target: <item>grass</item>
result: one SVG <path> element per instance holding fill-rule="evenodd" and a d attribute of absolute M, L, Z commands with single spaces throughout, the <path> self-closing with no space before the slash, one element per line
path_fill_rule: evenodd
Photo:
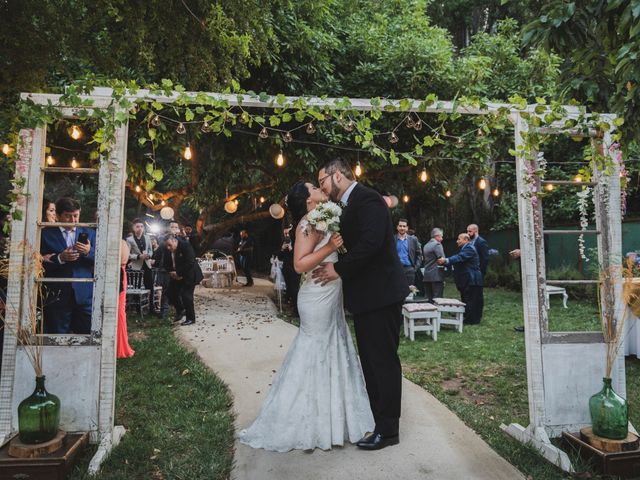
<path fill-rule="evenodd" d="M 187 479 L 229 479 L 233 462 L 234 420 L 231 410 L 232 400 L 226 386 L 203 365 L 195 354 L 186 350 L 178 344 L 169 326 L 157 320 L 133 321 L 129 320 L 130 342 L 136 353 L 134 357 L 118 361 L 116 407 L 116 424 L 124 425 L 128 430 L 121 443 L 106 460 L 99 475 L 90 478 L 86 472 L 88 463 L 95 450 L 88 452 L 68 479 L 75 480 Z"/>
<path fill-rule="evenodd" d="M 414 343 L 402 337 L 399 350 L 405 376 L 434 395 L 454 412 L 500 454 L 532 479 L 548 480 L 571 478 L 541 459 L 535 452 L 503 434 L 499 427 L 501 423 L 517 423 L 528 426 L 528 405 L 524 334 L 514 331 L 513 327 L 524 325 L 521 297 L 519 293 L 496 289 L 485 289 L 485 313 L 481 324 L 477 326 L 466 326 L 462 335 L 448 328 L 440 331 L 437 343 L 425 335 L 417 335 Z M 569 309 L 563 309 L 561 300 L 555 296 L 551 298 L 553 330 L 594 330 L 596 308 L 584 301 L 569 300 Z M 630 400 L 630 420 L 636 425 L 640 424 L 640 405 L 632 400 L 640 397 L 640 360 L 627 360 L 627 396 Z M 447 287 L 446 295 L 457 299 L 457 293 L 453 287 Z M 582 468 L 589 468 L 577 463 Z"/>

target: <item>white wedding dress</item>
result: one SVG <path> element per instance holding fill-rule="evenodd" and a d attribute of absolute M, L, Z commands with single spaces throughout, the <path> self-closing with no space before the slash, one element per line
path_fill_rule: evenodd
<path fill-rule="evenodd" d="M 281 452 L 297 449 L 307 450 L 317 448 L 328 450 L 334 445 L 343 445 L 345 440 L 355 444 L 366 432 L 374 430 L 374 422 L 359 361 L 344 317 L 342 286 L 340 278 L 324 286 L 314 283 L 309 273 L 299 289 L 298 308 L 300 316 L 300 328 L 274 380 L 258 416 L 251 426 L 239 433 L 239 441 L 252 447 Z M 336 252 L 325 258 L 325 262 L 335 262 L 339 259 Z M 327 234 L 314 250 L 319 249 L 328 242 L 331 235 Z"/>

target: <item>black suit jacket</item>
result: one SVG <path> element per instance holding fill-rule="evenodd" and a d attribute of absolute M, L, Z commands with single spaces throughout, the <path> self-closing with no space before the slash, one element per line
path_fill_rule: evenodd
<path fill-rule="evenodd" d="M 178 239 L 178 245 L 175 254 L 175 269 L 173 265 L 171 252 L 167 251 L 164 256 L 165 263 L 165 268 L 168 272 L 175 271 L 178 276 L 183 278 L 181 281 L 188 285 L 197 285 L 202 281 L 203 277 L 199 264 L 196 260 L 193 248 L 188 241 L 182 239 Z"/>
<path fill-rule="evenodd" d="M 478 254 L 479 258 L 479 265 L 483 278 L 486 274 L 486 272 L 489 261 L 489 249 L 487 241 L 482 237 L 478 235 L 473 244 Z"/>
<path fill-rule="evenodd" d="M 394 239 L 393 227 L 387 205 L 379 193 L 358 183 L 352 191 L 342 215 L 340 225 L 347 253 L 341 256 L 335 266 L 335 271 L 342 277 L 345 306 L 351 313 L 356 314 L 372 311 L 403 301 L 409 293 L 406 277 L 399 260 Z"/>

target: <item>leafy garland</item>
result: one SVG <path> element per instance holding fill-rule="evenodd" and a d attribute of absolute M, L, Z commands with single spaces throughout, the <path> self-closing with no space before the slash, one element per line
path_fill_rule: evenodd
<path fill-rule="evenodd" d="M 111 100 L 105 108 L 94 107 L 94 101 L 86 96 L 99 86 L 96 79 L 88 78 L 67 86 L 58 103 L 37 104 L 28 99 L 20 101 L 18 121 L 8 143 L 12 147 L 9 161 L 15 161 L 18 141 L 17 131 L 22 128 L 42 127 L 64 118 L 60 107 L 70 107 L 79 121 L 91 121 L 97 128 L 90 143 L 96 144 L 98 155 L 107 160 L 114 146 L 117 128 L 136 118 L 142 111 L 146 127 L 137 139 L 140 146 L 150 145 L 153 152 L 161 145 L 173 142 L 173 133 L 162 120 L 170 119 L 177 124 L 177 134 L 185 133 L 185 124 L 200 123 L 202 132 L 232 136 L 232 127 L 239 124 L 247 128 L 260 128 L 260 138 L 268 138 L 270 133 L 276 133 L 276 142 L 281 144 L 291 141 L 293 132 L 303 128 L 310 134 L 319 122 L 336 122 L 352 135 L 355 143 L 375 156 L 396 165 L 402 160 L 414 166 L 429 155 L 429 148 L 449 142 L 459 146 L 468 134 L 454 135 L 447 131 L 445 125 L 448 121 L 455 122 L 464 116 L 464 109 L 488 109 L 488 103 L 476 97 L 459 97 L 453 101 L 453 111 L 436 114 L 437 122 L 435 126 L 428 125 L 428 133 L 418 134 L 425 124 L 419 113 L 443 106 L 435 94 L 430 94 L 418 103 L 418 113 L 409 112 L 415 101 L 406 98 L 398 101 L 397 105 L 386 104 L 380 97 L 371 99 L 372 110 L 368 111 L 355 110 L 349 98 L 336 99 L 334 105 L 316 106 L 307 97 L 299 97 L 292 101 L 284 95 L 270 96 L 264 93 L 242 92 L 236 82 L 224 94 L 238 93 L 239 106 L 231 106 L 228 101 L 203 92 L 189 95 L 184 87 L 169 80 L 145 86 L 151 96 L 171 96 L 176 99 L 170 104 L 158 102 L 152 98 L 133 99 L 143 87 L 132 81 L 113 80 L 106 83 L 112 90 Z M 502 107 L 474 118 L 477 137 L 484 137 L 504 130 L 511 124 L 510 117 L 513 110 L 531 127 L 560 127 L 573 135 L 588 135 L 589 130 L 610 131 L 624 123 L 619 117 L 611 125 L 608 118 L 596 113 L 588 114 L 582 106 L 577 117 L 571 116 L 560 102 L 536 98 L 537 105 L 529 106 L 525 98 L 514 96 L 509 98 L 510 107 Z M 551 136 L 536 129 L 522 133 L 524 144 L 509 150 L 511 155 L 529 159 Z M 139 174 L 144 176 L 143 183 L 146 190 L 151 191 L 162 178 L 164 172 L 155 165 L 155 157 L 152 153 L 151 160 Z M 391 131 L 381 132 L 373 124 L 386 112 L 405 113 L 403 120 Z M 414 130 L 414 147 L 408 151 L 397 151 L 394 146 L 398 141 L 396 130 L 402 125 Z M 270 104 L 274 109 L 271 115 L 254 114 L 242 105 L 243 94 Z M 531 175 L 544 179 L 545 168 L 535 170 L 526 169 L 527 183 L 532 189 Z M 25 183 L 16 183 L 10 201 L 15 201 Z M 534 203 L 541 193 L 531 189 L 527 194 Z M 391 147 L 383 148 L 381 137 L 386 137 Z M 612 132 L 613 141 L 620 141 L 620 132 Z M 488 148 L 490 141 L 479 142 L 479 148 Z M 296 122 L 297 126 L 286 128 L 291 122 Z M 622 166 L 622 157 L 615 158 Z"/>

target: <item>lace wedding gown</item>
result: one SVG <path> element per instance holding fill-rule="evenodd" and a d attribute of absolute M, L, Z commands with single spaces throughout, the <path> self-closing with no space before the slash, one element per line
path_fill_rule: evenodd
<path fill-rule="evenodd" d="M 299 289 L 298 308 L 300 316 L 300 328 L 276 376 L 259 415 L 250 427 L 240 432 L 239 437 L 241 442 L 255 448 L 283 452 L 295 449 L 329 449 L 334 445 L 343 445 L 345 440 L 355 443 L 368 431 L 373 431 L 374 423 L 359 361 L 344 317 L 342 286 L 340 278 L 323 286 L 314 283 L 309 273 Z M 319 249 L 328 242 L 331 235 L 327 234 L 314 250 Z M 333 252 L 325 261 L 336 262 L 339 256 Z"/>

